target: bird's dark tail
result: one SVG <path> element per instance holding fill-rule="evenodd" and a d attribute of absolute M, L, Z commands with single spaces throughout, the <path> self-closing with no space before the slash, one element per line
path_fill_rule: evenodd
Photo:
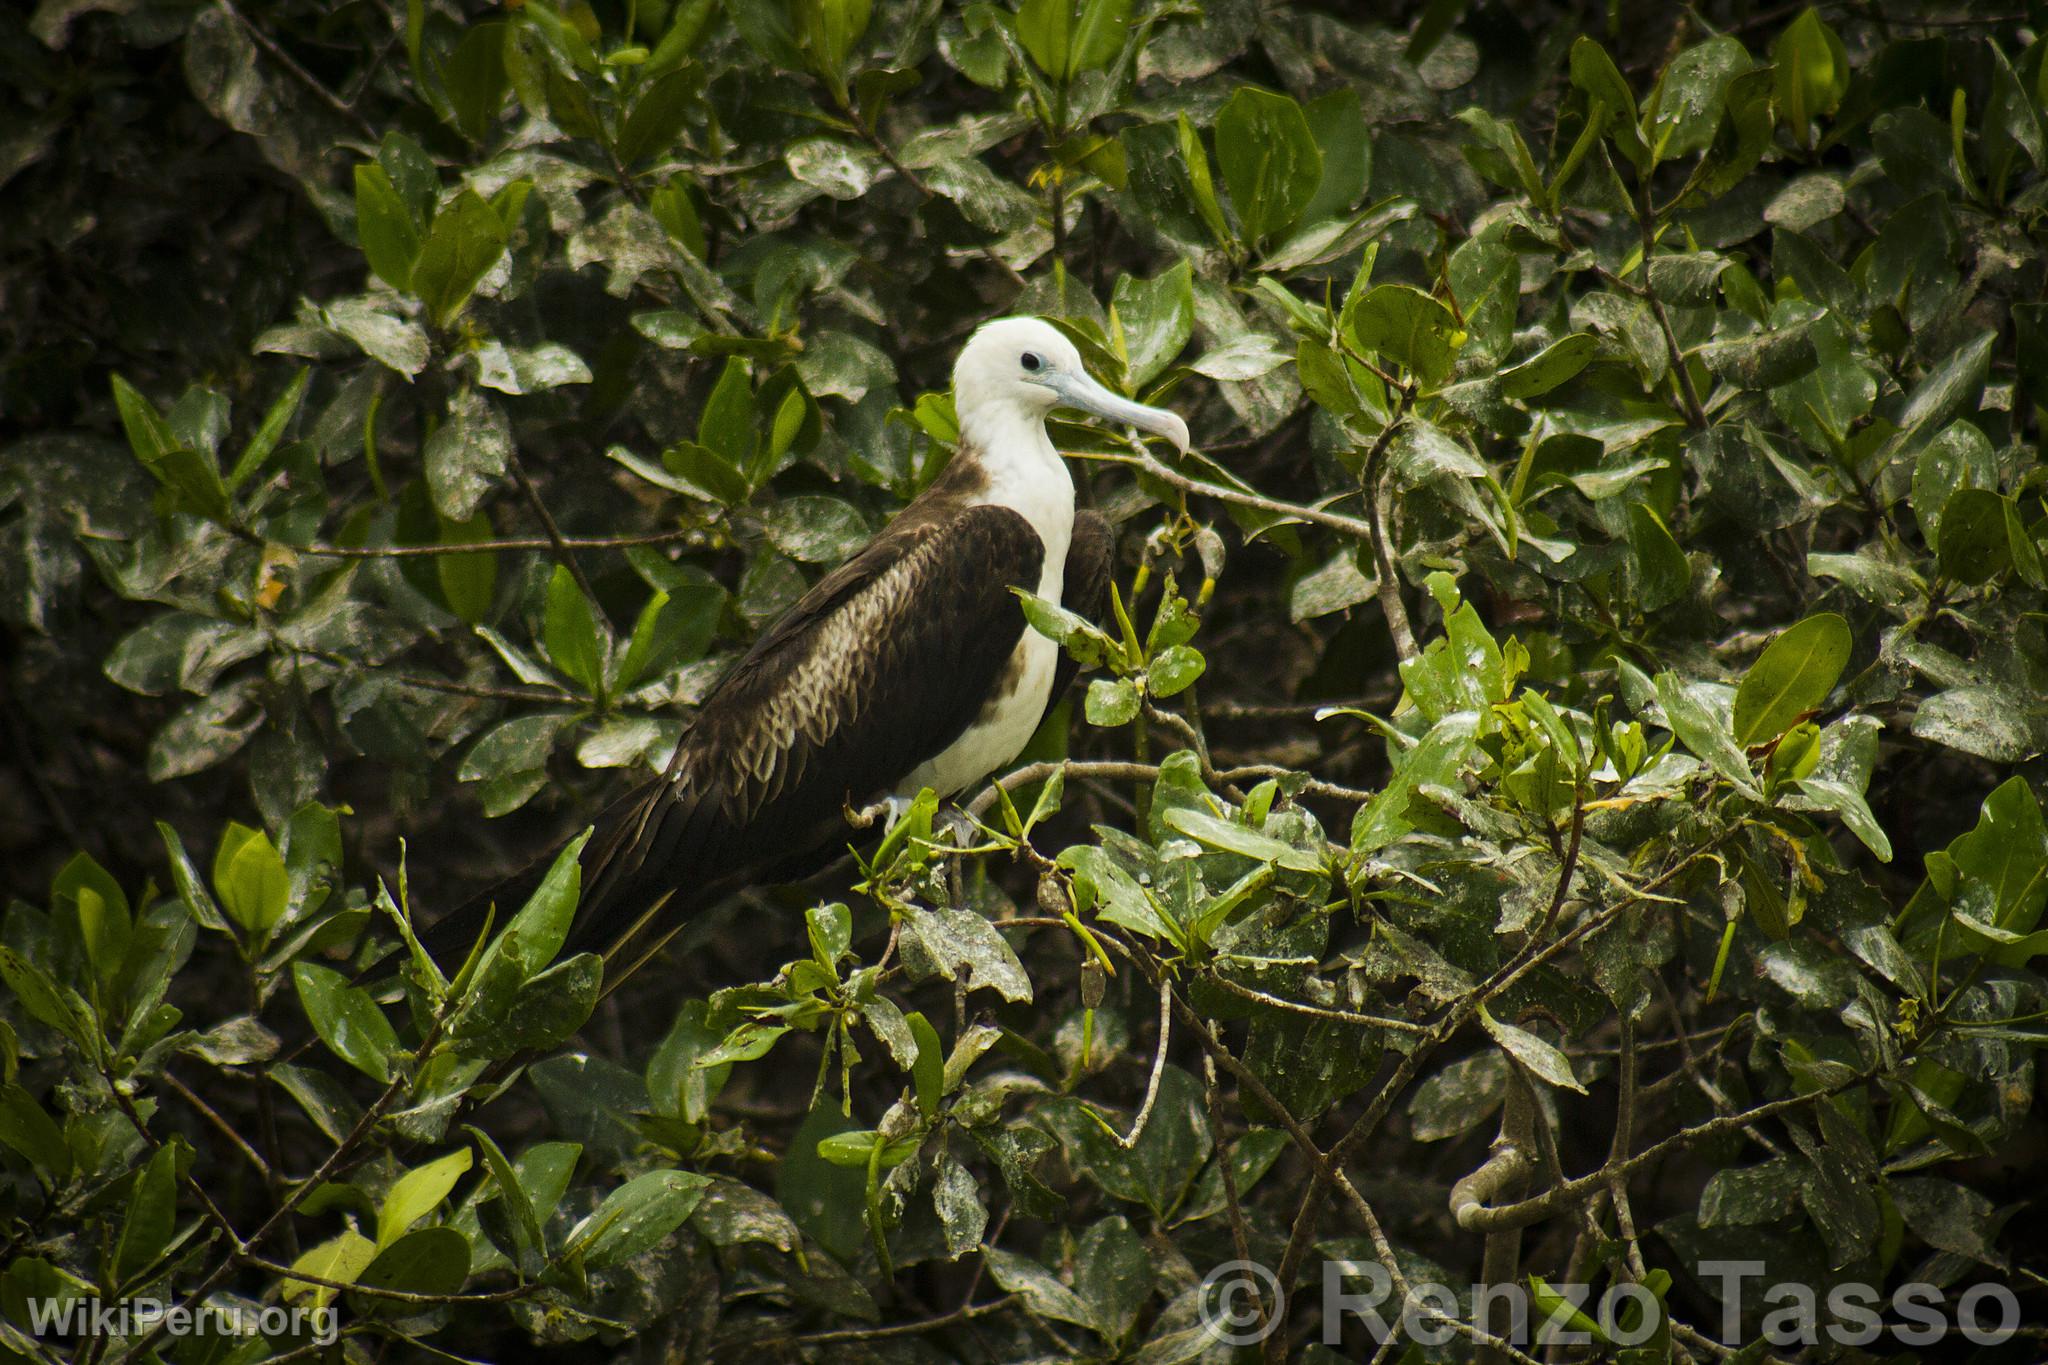
<path fill-rule="evenodd" d="M 717 799 L 664 776 L 650 780 L 612 803 L 599 815 L 579 856 L 581 891 L 563 956 L 594 950 L 605 957 L 607 989 L 614 987 L 697 910 L 714 901 L 743 880 L 753 860 L 732 858 L 736 833 Z M 539 887 L 562 850 L 560 845 L 437 919 L 419 935 L 422 945 L 446 973 L 457 971 L 487 927 L 498 933 Z"/>

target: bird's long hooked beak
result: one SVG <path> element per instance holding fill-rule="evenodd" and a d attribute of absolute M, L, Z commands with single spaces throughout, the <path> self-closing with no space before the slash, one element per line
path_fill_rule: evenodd
<path fill-rule="evenodd" d="M 1189 450 L 1190 436 L 1185 421 L 1174 412 L 1137 403 L 1113 393 L 1085 374 L 1061 373 L 1050 374 L 1043 382 L 1059 397 L 1061 405 L 1078 409 L 1113 423 L 1127 424 L 1169 439 L 1183 455 Z"/>

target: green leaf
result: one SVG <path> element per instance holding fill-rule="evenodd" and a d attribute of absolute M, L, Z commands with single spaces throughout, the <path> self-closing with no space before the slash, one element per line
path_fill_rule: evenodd
<path fill-rule="evenodd" d="M 479 963 L 477 975 L 481 976 L 492 955 L 503 952 L 516 962 L 523 979 L 531 979 L 553 962 L 567 938 L 581 892 L 580 854 L 594 831 L 588 828 L 561 849 L 542 881 Z"/>
<path fill-rule="evenodd" d="M 266 834 L 231 821 L 224 830 L 213 865 L 213 882 L 221 904 L 235 923 L 259 937 L 270 929 L 282 915 L 289 901 L 290 885 L 284 861 Z"/>
<path fill-rule="evenodd" d="M 866 31 L 871 16 L 872 0 L 796 0 L 797 37 L 805 54 L 807 67 L 843 98 L 849 75 L 849 63 L 854 49 Z"/>
<path fill-rule="evenodd" d="M 58 1124 L 26 1090 L 11 1082 L 0 1086 L 0 1141 L 29 1159 L 43 1183 L 52 1190 L 63 1182 L 73 1168 L 73 1155 Z"/>
<path fill-rule="evenodd" d="M 1570 381 L 1590 363 L 1598 349 L 1597 338 L 1587 333 L 1572 333 L 1551 344 L 1535 355 L 1501 372 L 1498 379 L 1502 395 L 1508 398 L 1526 400 L 1549 392 Z"/>
<path fill-rule="evenodd" d="M 1499 1046 L 1534 1075 L 1549 1084 L 1584 1094 L 1588 1093 L 1577 1078 L 1567 1057 L 1555 1047 L 1536 1035 L 1518 1027 L 1497 1021 L 1482 1004 L 1479 1010 L 1482 1025 Z"/>
<path fill-rule="evenodd" d="M 762 528 L 771 546 L 797 562 L 833 564 L 849 558 L 868 542 L 872 532 L 856 507 L 839 498 L 807 494 L 780 499 L 762 513 Z"/>
<path fill-rule="evenodd" d="M 833 1134 L 817 1142 L 817 1153 L 826 1163 L 843 1168 L 867 1169 L 873 1160 L 883 1170 L 893 1169 L 916 1155 L 921 1145 L 921 1136 L 913 1135 L 891 1141 L 872 1129 Z"/>
<path fill-rule="evenodd" d="M 353 1283 L 365 1289 L 388 1289 L 417 1294 L 448 1295 L 459 1293 L 468 1278 L 471 1260 L 470 1240 L 454 1227 L 436 1225 L 413 1232 L 379 1248 L 374 1257 L 353 1276 Z M 351 1299 L 357 1310 L 371 1315 L 402 1316 L 418 1306 L 364 1294 Z"/>
<path fill-rule="evenodd" d="M 1813 371 L 1821 363 L 1813 331 L 1813 317 L 1808 317 L 1752 335 L 1710 342 L 1698 348 L 1696 354 L 1716 376 L 1741 389 L 1756 391 L 1776 388 L 1799 379 Z"/>
<path fill-rule="evenodd" d="M 411 285 L 437 327 L 448 328 L 480 282 L 504 253 L 509 233 L 491 205 L 472 190 L 464 189 L 436 216 L 413 269 Z"/>
<path fill-rule="evenodd" d="M 751 461 L 759 438 L 753 391 L 746 362 L 737 356 L 728 359 L 700 416 L 697 439 L 701 445 L 716 453 L 720 459 L 737 468 L 745 468 Z"/>
<path fill-rule="evenodd" d="M 410 288 L 415 265 L 423 245 L 423 234 L 415 218 L 383 166 L 373 161 L 356 165 L 354 175 L 358 239 L 372 270 L 394 288 L 403 291 Z"/>
<path fill-rule="evenodd" d="M 606 652 L 593 608 L 566 565 L 555 566 L 546 593 L 542 642 L 551 662 L 592 696 L 601 697 L 605 695 L 605 670 Z"/>
<path fill-rule="evenodd" d="M 991 1246 L 984 1250 L 983 1257 L 990 1277 L 999 1288 L 1015 1296 L 1025 1312 L 1040 1320 L 1071 1323 L 1092 1329 L 1098 1326 L 1096 1312 L 1046 1267 L 1026 1257 Z"/>
<path fill-rule="evenodd" d="M 622 1262 L 653 1248 L 691 1216 L 711 1179 L 687 1171 L 657 1170 L 637 1177 L 608 1195 L 600 1206 L 572 1229 L 565 1240 L 563 1255 L 581 1257 L 585 1265 L 595 1267 Z"/>
<path fill-rule="evenodd" d="M 1705 151 L 1714 141 L 1728 106 L 1728 91 L 1734 79 L 1751 70 L 1754 63 L 1739 40 L 1723 35 L 1689 46 L 1672 59 L 1660 79 L 1646 111 L 1652 139 L 1660 148 L 1660 158 L 1673 159 Z"/>
<path fill-rule="evenodd" d="M 111 388 L 119 416 L 134 454 L 145 467 L 156 469 L 167 455 L 179 448 L 180 444 L 154 405 L 119 374 L 111 376 Z"/>
<path fill-rule="evenodd" d="M 1192 685 L 1204 672 L 1207 663 L 1199 651 L 1188 645 L 1174 645 L 1162 651 L 1148 663 L 1146 684 L 1147 692 L 1155 698 L 1171 697 Z"/>
<path fill-rule="evenodd" d="M 1063 83 L 1070 78 L 1076 64 L 1075 35 L 1075 9 L 1079 0 L 1022 0 L 1015 22 L 1018 41 L 1039 69 L 1055 81 Z"/>
<path fill-rule="evenodd" d="M 1654 509 L 1645 503 L 1631 503 L 1628 508 L 1630 527 L 1629 537 L 1641 577 L 1641 604 L 1646 611 L 1654 611 L 1682 599 L 1690 585 L 1691 569 L 1683 551 Z"/>
<path fill-rule="evenodd" d="M 1746 180 L 1772 145 L 1775 127 L 1773 100 L 1774 72 L 1767 66 L 1746 71 L 1729 82 L 1724 95 L 1727 112 L 1726 130 L 1718 135 L 1702 157 L 1687 192 L 1697 191 L 1705 199 L 1725 194 Z"/>
<path fill-rule="evenodd" d="M 158 821 L 156 826 L 170 860 L 173 882 L 188 912 L 199 927 L 224 933 L 229 931 L 229 925 L 211 896 L 176 831 L 166 822 Z"/>
<path fill-rule="evenodd" d="M 1641 172 L 1653 165 L 1654 155 L 1642 139 L 1636 102 L 1626 80 L 1606 50 L 1591 37 L 1581 34 L 1570 49 L 1569 64 L 1572 84 L 1585 93 L 1589 101 L 1606 115 L 1606 129 L 1618 150 Z"/>
<path fill-rule="evenodd" d="M 619 135 L 616 150 L 620 164 L 630 167 L 647 158 L 664 154 L 675 144 L 689 120 L 702 78 L 699 73 L 686 69 L 668 73 L 639 93 Z"/>
<path fill-rule="evenodd" d="M 1109 728 L 1118 727 L 1129 723 L 1137 716 L 1142 698 L 1133 681 L 1127 678 L 1093 679 L 1085 695 L 1084 711 L 1088 724 Z"/>
<path fill-rule="evenodd" d="M 478 513 L 485 498 L 508 469 L 512 448 L 509 425 L 498 407 L 477 390 L 464 387 L 451 402 L 448 418 L 427 438 L 423 451 L 425 476 L 434 509 L 452 522 L 467 522 Z"/>
<path fill-rule="evenodd" d="M 1836 111 L 1849 87 L 1851 73 L 1844 43 L 1814 7 L 1808 7 L 1782 31 L 1773 48 L 1773 61 L 1776 71 L 1776 97 L 1781 116 L 1801 147 L 1812 147 L 1812 121 Z"/>
<path fill-rule="evenodd" d="M 933 1189 L 933 1205 L 943 1227 L 947 1253 L 956 1258 L 980 1245 L 987 1226 L 988 1214 L 975 1178 L 958 1159 L 948 1154 L 940 1159 Z"/>
<path fill-rule="evenodd" d="M 522 1274 L 537 1274 L 543 1260 L 545 1242 L 538 1214 L 516 1171 L 497 1144 L 487 1133 L 471 1125 L 463 1126 L 482 1151 L 498 1197 L 509 1213 L 514 1243 L 513 1260 Z"/>
<path fill-rule="evenodd" d="M 1991 362 L 1992 351 L 1998 339 L 1996 332 L 1981 332 L 1949 353 L 1911 391 L 1897 421 L 1901 432 L 1909 434 L 1934 430 L 1978 410 Z"/>
<path fill-rule="evenodd" d="M 1816 807 L 1833 812 L 1880 861 L 1890 861 L 1893 852 L 1890 841 L 1871 810 L 1863 793 L 1845 784 L 1828 779 L 1808 777 L 1796 783 L 1799 789 Z"/>
<path fill-rule="evenodd" d="M 293 964 L 293 976 L 300 1002 L 317 1034 L 336 1055 L 381 1084 L 391 1080 L 392 1055 L 400 1047 L 391 1024 L 366 990 L 353 986 L 336 970 L 301 960 Z"/>
<path fill-rule="evenodd" d="M 1216 193 L 1209 161 L 1198 131 L 1186 114 L 1177 116 L 1175 127 L 1176 142 L 1187 174 L 1189 191 L 1200 218 L 1218 243 L 1228 243 L 1233 240 Z"/>
<path fill-rule="evenodd" d="M 66 1035 L 90 1058 L 98 1059 L 106 1045 L 90 1008 L 75 992 L 55 981 L 39 966 L 10 947 L 0 946 L 0 978 L 30 1016 Z"/>
<path fill-rule="evenodd" d="M 1359 858 L 1389 845 L 1413 829 L 1415 824 L 1406 818 L 1411 800 L 1422 785 L 1451 785 L 1477 734 L 1479 718 L 1475 712 L 1461 711 L 1447 715 L 1435 723 L 1421 741 L 1396 760 L 1394 771 L 1385 787 L 1357 812 L 1351 831 L 1351 850 Z"/>
<path fill-rule="evenodd" d="M 237 488 L 260 469 L 276 448 L 286 427 L 296 414 L 305 392 L 310 374 L 309 367 L 301 367 L 267 412 L 258 430 L 240 455 L 227 478 L 227 485 L 231 490 Z"/>
<path fill-rule="evenodd" d="M 1418 1086 L 1408 1104 L 1412 1134 L 1418 1141 L 1433 1142 L 1462 1134 L 1479 1125 L 1500 1108 L 1506 1095 L 1509 1073 L 1502 1051 L 1481 1051 L 1450 1065 Z"/>
<path fill-rule="evenodd" d="M 916 1045 L 917 1053 L 913 1071 L 914 1088 L 921 1114 L 927 1122 L 936 1119 L 943 1096 L 943 1076 L 946 1054 L 938 1035 L 923 1013 L 913 1011 L 904 1016 Z"/>
<path fill-rule="evenodd" d="M 1231 201 L 1248 240 L 1255 242 L 1291 227 L 1313 198 L 1322 179 L 1322 156 L 1300 105 L 1294 99 L 1251 86 L 1241 86 L 1218 114 L 1214 127 L 1217 154 Z"/>
<path fill-rule="evenodd" d="M 471 1169 L 475 1158 L 470 1149 L 464 1148 L 406 1172 L 391 1184 L 378 1208 L 376 1244 L 380 1251 L 394 1243 L 447 1197 L 459 1179 Z"/>
<path fill-rule="evenodd" d="M 1853 636 L 1845 619 L 1833 613 L 1822 613 L 1799 622 L 1776 637 L 1745 675 L 1737 691 L 1733 707 L 1736 742 L 1746 749 L 1774 741 L 1809 713 L 1820 707 L 1839 679 L 1853 650 Z"/>
<path fill-rule="evenodd" d="M 1121 336 L 1128 386 L 1134 390 L 1153 381 L 1183 351 L 1193 334 L 1195 314 L 1191 264 L 1184 259 L 1148 281 L 1127 275 L 1118 278 L 1112 304 L 1113 325 Z"/>
<path fill-rule="evenodd" d="M 501 109 L 509 82 L 504 57 L 507 27 L 503 22 L 489 21 L 470 25 L 450 56 L 437 64 L 441 87 L 447 97 L 453 125 L 472 143 L 482 142 Z"/>
<path fill-rule="evenodd" d="M 1451 375 L 1463 337 L 1447 307 L 1434 297 L 1409 285 L 1386 284 L 1373 287 L 1354 309 L 1347 308 L 1350 329 L 1359 348 L 1378 353 L 1411 370 L 1428 388 L 1438 386 Z"/>
<path fill-rule="evenodd" d="M 131 1193 L 113 1261 L 117 1284 L 123 1284 L 153 1264 L 169 1245 L 176 1228 L 176 1144 L 167 1143 L 157 1148 L 140 1172 Z"/>
<path fill-rule="evenodd" d="M 1702 759 L 1746 796 L 1760 800 L 1749 762 L 1734 740 L 1731 728 L 1719 715 L 1693 696 L 1675 674 L 1665 671 L 1655 677 L 1655 690 L 1670 729 L 1687 750 Z"/>
<path fill-rule="evenodd" d="M 2011 565 L 2011 542 L 2006 522 L 2008 503 L 1998 494 L 1986 489 L 1963 487 L 1950 496 L 1941 513 L 1941 530 L 1937 561 L 1942 573 L 1969 587 L 1985 582 Z"/>
<path fill-rule="evenodd" d="M 129 947 L 133 916 L 128 898 L 115 879 L 87 854 L 82 851 L 74 855 L 52 882 L 51 897 L 53 908 L 68 902 L 74 907 L 80 935 L 96 977 L 103 990 L 111 989 Z"/>
<path fill-rule="evenodd" d="M 499 558 L 493 550 L 472 553 L 436 555 L 435 560 L 436 579 L 449 609 L 466 622 L 476 625 L 487 618 L 494 600 Z M 478 544 L 492 539 L 493 527 L 487 514 L 479 512 L 465 521 L 456 521 L 437 514 L 441 545 L 448 546 Z"/>
<path fill-rule="evenodd" d="M 2013 499 L 2003 499 L 2008 549 L 2011 564 L 2018 577 L 2028 585 L 2037 589 L 2048 590 L 2048 564 L 2044 564 L 2042 553 L 2027 528 L 2021 511 Z"/>
<path fill-rule="evenodd" d="M 1322 861 L 1314 854 L 1264 833 L 1191 807 L 1172 807 L 1162 817 L 1167 826 L 1189 835 L 1207 846 L 1222 849 L 1264 862 L 1272 862 L 1291 870 L 1313 872 L 1321 869 Z"/>
<path fill-rule="evenodd" d="M 680 441 L 663 451 L 662 463 L 665 470 L 687 482 L 670 485 L 683 492 L 694 492 L 705 499 L 729 506 L 743 505 L 751 495 L 751 486 L 745 474 L 727 458 L 706 446 L 695 442 Z"/>
<path fill-rule="evenodd" d="M 2005 684 L 1954 686 L 1923 701 L 1912 720 L 1912 734 L 1998 763 L 2018 763 L 2048 749 L 2048 705 L 2043 704 L 2038 691 Z"/>
<path fill-rule="evenodd" d="M 376 1256 L 376 1244 L 351 1229 L 300 1255 L 292 1264 L 292 1268 L 328 1280 L 351 1285 Z M 337 1292 L 326 1286 L 288 1279 L 283 1280 L 282 1291 L 286 1299 L 309 1298 L 313 1306 L 318 1307 L 330 1302 Z"/>
<path fill-rule="evenodd" d="M 1561 1294 L 1540 1276 L 1530 1273 L 1527 1277 L 1530 1289 L 1530 1320 L 1556 1325 L 1556 1330 L 1567 1330 L 1582 1334 L 1582 1339 L 1607 1344 L 1609 1340 L 1596 1321 L 1578 1308 L 1570 1297 Z"/>
<path fill-rule="evenodd" d="M 1130 26 L 1133 7 L 1132 0 L 1079 0 L 1079 12 L 1073 24 L 1069 50 L 1069 62 L 1065 77 L 1069 80 L 1083 72 L 1108 68 L 1122 52 Z"/>

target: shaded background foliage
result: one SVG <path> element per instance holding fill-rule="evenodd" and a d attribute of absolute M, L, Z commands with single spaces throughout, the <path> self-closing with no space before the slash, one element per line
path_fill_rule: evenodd
<path fill-rule="evenodd" d="M 31 1294 L 150 1286 L 276 1296 L 285 1262 L 347 1294 L 355 1351 L 428 1339 L 466 1354 L 777 1351 L 930 1358 L 1227 1354 L 1199 1332 L 1197 1280 L 1246 1251 L 1313 1287 L 1312 1252 L 1374 1259 L 1377 1215 L 1409 1278 L 1474 1278 L 1496 1204 L 1686 1134 L 1625 1173 L 1635 1206 L 1536 1209 L 1519 1270 L 1650 1283 L 1681 1320 L 1645 1350 L 1713 1356 L 1699 1258 L 1768 1245 L 1776 1271 L 1808 1281 L 2008 1278 L 2039 1321 L 2040 1257 L 2018 1238 L 2041 1141 L 2033 1086 L 2048 845 L 2034 792 L 2047 739 L 2041 553 L 2043 63 L 2032 15 L 1949 5 L 1744 6 L 1328 5 L 649 0 L 627 7 L 111 3 L 0 16 L 7 108 L 0 144 L 0 591 L 9 629 L 0 807 L 9 883 L 4 1316 Z M 1082 496 L 1120 522 L 1128 625 L 1097 636 L 1039 615 L 1102 672 L 1026 757 L 1081 764 L 980 808 L 995 848 L 949 861 L 900 836 L 808 888 L 764 889 L 594 1012 L 590 964 L 511 955 L 442 996 L 424 967 L 388 1010 L 341 983 L 395 928 L 377 889 L 429 914 L 564 835 L 666 748 L 723 662 L 928 479 L 951 449 L 947 365 L 976 322 L 1013 311 L 1057 318 L 1108 382 L 1188 414 L 1201 454 L 1175 466 L 1074 429 Z M 1496 1129 L 1531 1165 L 1447 1214 Z M 490 1061 L 582 1035 L 473 1112 Z M 1315 1339 L 1311 1291 L 1269 1349 Z M 229 1258 L 211 1217 L 276 1241 Z"/>

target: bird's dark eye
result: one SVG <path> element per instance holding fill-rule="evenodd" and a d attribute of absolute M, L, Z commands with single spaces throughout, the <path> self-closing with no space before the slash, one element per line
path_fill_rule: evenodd
<path fill-rule="evenodd" d="M 1024 370 L 1035 373 L 1043 369 L 1044 361 L 1037 353 L 1026 352 L 1021 355 L 1021 364 Z"/>

